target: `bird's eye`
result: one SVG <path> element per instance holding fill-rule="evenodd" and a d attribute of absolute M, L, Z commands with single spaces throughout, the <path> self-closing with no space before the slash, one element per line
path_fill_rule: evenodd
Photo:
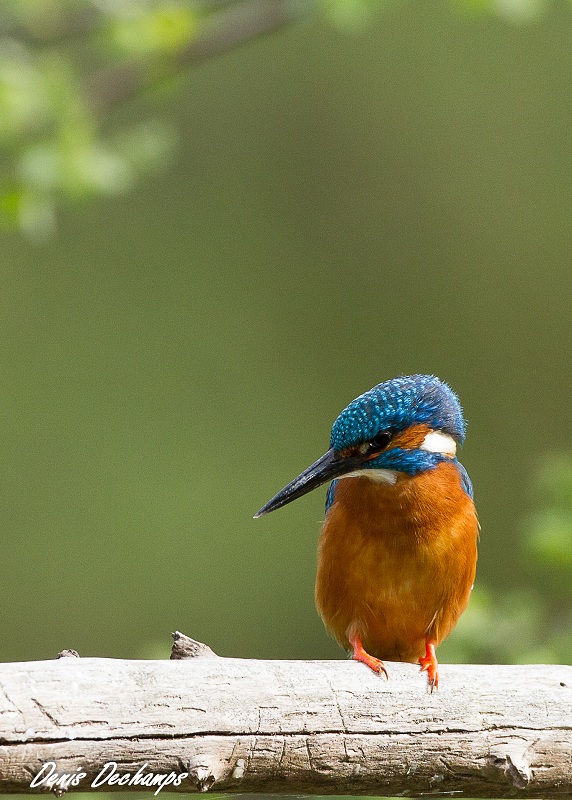
<path fill-rule="evenodd" d="M 370 451 L 377 451 L 382 450 L 388 445 L 391 440 L 391 434 L 387 432 L 379 432 L 369 443 L 369 447 Z"/>

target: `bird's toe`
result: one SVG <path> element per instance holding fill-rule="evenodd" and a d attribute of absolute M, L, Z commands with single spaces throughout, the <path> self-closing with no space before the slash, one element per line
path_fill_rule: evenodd
<path fill-rule="evenodd" d="M 438 663 L 435 652 L 435 645 L 431 642 L 426 642 L 426 655 L 419 658 L 419 662 L 422 672 L 427 672 L 428 680 L 428 688 L 431 693 L 438 688 L 439 681 L 438 674 Z"/>
<path fill-rule="evenodd" d="M 374 672 L 379 675 L 385 675 L 387 680 L 389 677 L 387 671 L 382 660 L 367 653 L 363 647 L 360 637 L 356 635 L 350 638 L 350 640 L 353 650 L 352 659 L 363 663 L 367 666 Z"/>

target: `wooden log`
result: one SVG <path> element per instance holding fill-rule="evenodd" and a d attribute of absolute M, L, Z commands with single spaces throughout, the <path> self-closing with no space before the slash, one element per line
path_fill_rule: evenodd
<path fill-rule="evenodd" d="M 168 661 L 137 661 L 70 657 L 44 662 L 0 664 L 0 792 L 119 790 L 195 792 L 319 794 L 388 796 L 455 795 L 471 797 L 562 797 L 572 794 L 572 666 L 495 666 L 441 665 L 439 692 L 427 693 L 426 678 L 415 665 L 388 663 L 389 681 L 375 675 L 363 664 L 347 661 L 264 661 L 218 658 L 207 647 L 199 657 Z"/>

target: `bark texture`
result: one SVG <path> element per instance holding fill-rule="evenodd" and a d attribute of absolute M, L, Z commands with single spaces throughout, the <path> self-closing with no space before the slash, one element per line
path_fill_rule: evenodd
<path fill-rule="evenodd" d="M 411 664 L 388 664 L 389 682 L 356 662 L 279 662 L 218 658 L 207 648 L 197 657 L 164 661 L 133 661 L 93 658 L 62 657 L 55 661 L 0 664 L 0 792 L 54 791 L 60 795 L 66 782 L 29 788 L 38 772 L 84 776 L 70 790 L 145 790 L 144 774 L 183 776 L 178 784 L 163 785 L 167 791 L 214 791 L 218 793 L 358 794 L 380 796 L 456 795 L 470 797 L 561 797 L 572 794 L 572 666 L 440 666 L 440 691 L 428 694 L 425 677 Z M 103 779 L 110 774 L 131 776 L 120 784 Z M 98 788 L 91 782 L 105 770 Z"/>

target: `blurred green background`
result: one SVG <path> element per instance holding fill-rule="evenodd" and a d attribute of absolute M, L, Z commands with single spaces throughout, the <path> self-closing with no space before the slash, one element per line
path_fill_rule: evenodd
<path fill-rule="evenodd" d="M 482 529 L 477 587 L 468 613 L 440 654 L 443 660 L 564 661 L 572 659 L 572 463 L 571 396 L 572 7 L 564 2 L 332 2 L 286 4 L 293 23 L 180 70 L 176 61 L 187 41 L 200 38 L 233 3 L 4 2 L 0 67 L 0 172 L 4 226 L 0 236 L 0 519 L 2 555 L 0 659 L 48 659 L 66 647 L 86 656 L 145 657 L 166 654 L 175 628 L 207 643 L 220 655 L 280 659 L 345 657 L 325 633 L 313 607 L 316 541 L 326 493 L 320 490 L 258 522 L 251 516 L 265 501 L 327 448 L 331 422 L 349 401 L 378 382 L 401 373 L 432 372 L 449 382 L 461 398 L 470 425 L 462 459 L 473 480 Z M 85 84 L 110 90 L 133 62 L 153 89 L 99 105 L 81 92 Z"/>

